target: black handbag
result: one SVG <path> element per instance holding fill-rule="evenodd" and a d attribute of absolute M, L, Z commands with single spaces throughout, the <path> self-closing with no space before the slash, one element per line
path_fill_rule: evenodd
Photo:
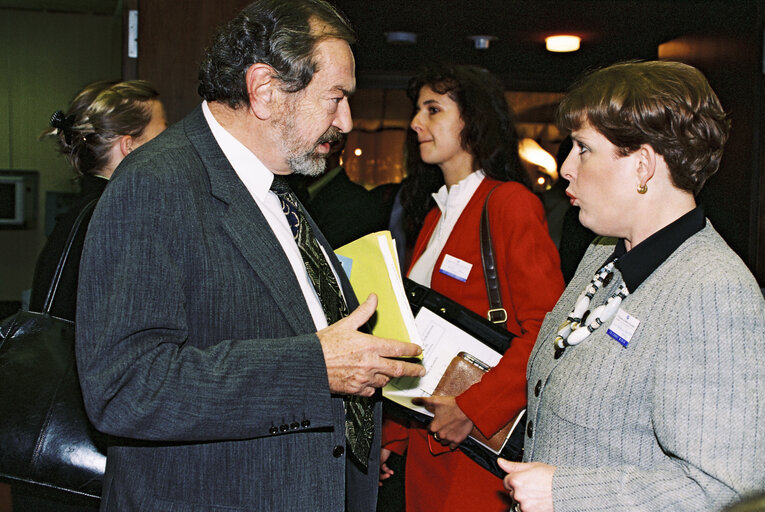
<path fill-rule="evenodd" d="M 443 295 L 427 287 L 418 284 L 407 278 L 403 278 L 404 285 L 414 316 L 423 307 L 442 317 L 498 352 L 503 354 L 511 344 L 514 334 Z M 496 463 L 497 455 L 470 437 L 467 437 L 458 448 L 485 469 L 500 477 L 506 474 Z M 506 443 L 499 456 L 512 461 L 520 461 L 523 455 L 524 437 L 526 426 L 525 409 L 517 418 Z M 393 415 L 408 417 L 423 423 L 429 423 L 433 418 L 399 405 L 391 401 L 386 401 L 386 410 Z"/>
<path fill-rule="evenodd" d="M 87 419 L 75 365 L 74 337 L 74 323 L 49 314 L 66 260 L 74 238 L 86 215 L 92 211 L 97 200 L 92 200 L 79 214 L 69 234 L 65 250 L 59 260 L 42 312 L 20 311 L 0 323 L 0 456 L 0 480 L 22 487 L 34 486 L 35 492 L 66 498 L 91 500 L 100 498 L 106 460 L 106 436 L 97 432 Z"/>

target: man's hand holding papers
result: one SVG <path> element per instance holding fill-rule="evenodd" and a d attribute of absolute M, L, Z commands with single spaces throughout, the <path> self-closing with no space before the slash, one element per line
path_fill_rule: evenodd
<path fill-rule="evenodd" d="M 370 294 L 367 300 L 363 303 L 348 316 L 318 332 L 327 368 L 330 390 L 335 393 L 365 396 L 372 396 L 377 388 L 385 386 L 391 378 L 408 377 L 423 377 L 425 370 L 421 365 L 390 358 L 401 358 L 414 357 L 421 354 L 421 347 L 416 344 L 378 337 L 360 332 L 358 329 L 367 322 L 377 308 L 377 298 L 375 294 Z"/>

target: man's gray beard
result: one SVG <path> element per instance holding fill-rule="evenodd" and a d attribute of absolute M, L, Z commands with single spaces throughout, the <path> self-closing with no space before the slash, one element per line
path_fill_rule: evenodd
<path fill-rule="evenodd" d="M 288 156 L 287 161 L 288 165 L 293 172 L 293 173 L 312 177 L 321 175 L 326 170 L 326 157 L 312 151 L 301 155 Z"/>
<path fill-rule="evenodd" d="M 282 153 L 286 155 L 286 160 L 289 167 L 293 173 L 313 177 L 321 175 L 325 170 L 328 155 L 320 154 L 316 152 L 316 146 L 305 152 L 301 146 L 301 142 L 295 139 L 295 133 L 293 117 L 294 113 L 293 105 L 290 105 L 280 119 L 275 120 L 277 126 L 280 132 L 279 143 L 281 147 Z"/>

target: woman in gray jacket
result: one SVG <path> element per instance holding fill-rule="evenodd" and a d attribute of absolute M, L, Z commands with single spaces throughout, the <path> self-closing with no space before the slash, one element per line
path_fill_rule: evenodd
<path fill-rule="evenodd" d="M 600 235 L 589 248 L 569 286 L 543 324 L 528 365 L 528 421 L 523 463 L 500 462 L 508 473 L 504 482 L 517 511 L 717 510 L 744 495 L 765 487 L 765 390 L 765 301 L 751 273 L 710 224 L 695 199 L 707 179 L 717 170 L 730 125 L 715 93 L 698 69 L 676 62 L 625 62 L 595 72 L 578 83 L 561 103 L 558 120 L 561 128 L 571 132 L 574 145 L 560 172 L 570 183 L 567 192 L 573 205 L 579 206 L 581 223 Z"/>

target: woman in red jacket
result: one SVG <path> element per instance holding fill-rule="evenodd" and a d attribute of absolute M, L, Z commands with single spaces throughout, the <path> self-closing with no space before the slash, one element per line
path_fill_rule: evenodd
<path fill-rule="evenodd" d="M 475 425 L 486 437 L 491 437 L 526 405 L 526 364 L 544 315 L 551 310 L 563 290 L 558 253 L 548 234 L 543 207 L 539 199 L 530 191 L 518 155 L 518 138 L 500 81 L 484 70 L 470 66 L 448 66 L 429 70 L 411 80 L 407 91 L 415 109 L 407 138 L 408 176 L 401 195 L 406 217 L 408 236 L 417 237 L 408 277 L 451 298 L 485 318 L 489 307 L 480 254 L 479 230 L 482 207 L 490 191 L 494 191 L 489 202 L 490 221 L 503 305 L 507 312 L 507 329 L 517 335 L 498 365 L 460 396 L 424 398 L 423 403 L 435 416 L 429 425 L 387 418 L 383 426 L 381 482 L 392 474 L 385 462 L 392 451 L 406 456 L 406 511 L 506 510 L 510 505 L 501 480 L 456 449 Z"/>

